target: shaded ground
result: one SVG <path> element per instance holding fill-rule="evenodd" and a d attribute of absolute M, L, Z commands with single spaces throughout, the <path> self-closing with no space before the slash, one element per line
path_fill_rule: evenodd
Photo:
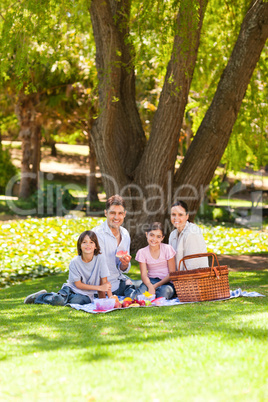
<path fill-rule="evenodd" d="M 268 268 L 268 254 L 256 254 L 252 255 L 219 255 L 218 258 L 220 265 L 227 265 L 230 269 L 230 271 L 239 271 L 262 270 L 267 270 Z"/>

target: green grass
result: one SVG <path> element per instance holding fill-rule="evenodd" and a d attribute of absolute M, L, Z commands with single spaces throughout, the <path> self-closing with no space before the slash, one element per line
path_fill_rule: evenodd
<path fill-rule="evenodd" d="M 242 298 L 221 302 L 208 302 L 169 307 L 130 309 L 99 315 L 92 315 L 65 307 L 56 307 L 41 305 L 26 305 L 22 303 L 25 296 L 42 288 L 57 291 L 65 281 L 66 273 L 26 282 L 0 291 L 0 357 L 1 375 L 0 400 L 7 401 L 148 401 L 266 401 L 268 397 L 268 362 L 267 358 L 268 298 Z M 240 287 L 244 290 L 255 290 L 267 296 L 268 271 L 230 273 L 230 284 L 232 289 Z"/>

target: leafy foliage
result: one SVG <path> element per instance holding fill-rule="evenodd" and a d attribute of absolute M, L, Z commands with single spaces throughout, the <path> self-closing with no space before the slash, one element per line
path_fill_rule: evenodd
<path fill-rule="evenodd" d="M 16 167 L 12 163 L 10 154 L 8 149 L 4 150 L 3 151 L 2 146 L 0 146 L 0 173 L 1 171 L 0 180 L 0 193 L 4 193 L 6 188 L 6 186 L 9 181 L 12 177 L 16 175 L 17 171 Z"/>
<path fill-rule="evenodd" d="M 1 226 L 0 242 L 1 246 L 0 251 L 0 286 L 4 286 L 30 278 L 34 278 L 57 273 L 62 271 L 67 272 L 70 260 L 76 255 L 76 242 L 80 233 L 101 223 L 103 219 L 89 218 L 68 219 L 64 218 L 43 218 L 41 219 L 26 219 L 26 220 L 3 222 Z M 221 226 L 211 226 L 201 225 L 208 246 L 208 250 L 220 254 L 242 254 L 249 253 L 268 252 L 268 234 L 243 228 L 236 228 Z"/>

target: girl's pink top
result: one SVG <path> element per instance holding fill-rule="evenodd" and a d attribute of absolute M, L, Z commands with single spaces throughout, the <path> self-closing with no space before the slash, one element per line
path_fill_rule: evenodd
<path fill-rule="evenodd" d="M 163 279 L 169 274 L 168 265 L 167 261 L 171 259 L 175 256 L 176 252 L 173 247 L 167 244 L 161 243 L 160 246 L 160 254 L 158 259 L 154 259 L 151 255 L 150 251 L 148 246 L 139 250 L 136 255 L 136 261 L 143 263 L 146 263 L 148 272 L 148 278 L 156 278 Z"/>

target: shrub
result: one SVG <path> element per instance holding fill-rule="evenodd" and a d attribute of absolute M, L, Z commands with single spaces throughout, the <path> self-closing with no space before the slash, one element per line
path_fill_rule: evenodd
<path fill-rule="evenodd" d="M 75 199 L 66 188 L 64 191 L 61 185 L 47 185 L 43 190 L 39 190 L 31 196 L 31 201 L 33 202 L 33 206 L 37 208 L 38 207 L 39 214 L 46 216 L 50 216 L 54 215 L 61 216 L 66 214 L 73 207 L 75 203 Z"/>
<path fill-rule="evenodd" d="M 4 151 L 0 145 L 0 169 L 1 173 L 0 178 L 0 193 L 3 194 L 5 193 L 6 186 L 10 179 L 17 174 L 17 170 L 13 163 L 12 164 L 10 153 L 8 149 Z"/>

